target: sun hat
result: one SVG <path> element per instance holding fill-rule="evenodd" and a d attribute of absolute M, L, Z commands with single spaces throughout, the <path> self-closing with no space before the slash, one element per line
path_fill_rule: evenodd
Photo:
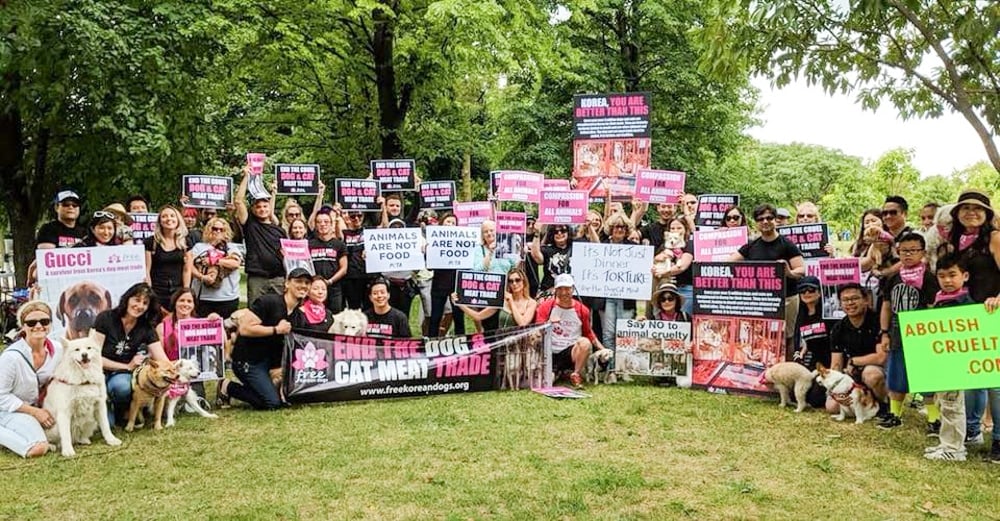
<path fill-rule="evenodd" d="M 127 225 L 132 225 L 132 220 L 125 208 L 121 203 L 113 203 L 106 206 L 102 211 L 113 213 L 117 218 L 117 220 Z"/>
<path fill-rule="evenodd" d="M 676 308 L 679 309 L 683 306 L 684 299 L 682 295 L 680 294 L 676 285 L 670 282 L 666 282 L 658 286 L 653 295 L 653 302 L 659 305 L 660 299 L 663 294 L 668 292 L 674 294 L 677 300 Z"/>
<path fill-rule="evenodd" d="M 973 205 L 985 208 L 987 216 L 986 221 L 989 222 L 993 220 L 995 213 L 990 204 L 990 198 L 984 193 L 978 190 L 964 190 L 959 196 L 957 201 L 951 211 L 952 218 L 957 221 L 959 208 L 963 205 Z"/>

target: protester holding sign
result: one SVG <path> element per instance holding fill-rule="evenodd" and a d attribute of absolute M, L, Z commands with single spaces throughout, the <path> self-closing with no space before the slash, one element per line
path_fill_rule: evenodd
<path fill-rule="evenodd" d="M 531 252 L 532 257 L 536 263 L 542 266 L 543 276 L 539 286 L 539 292 L 544 292 L 553 287 L 554 278 L 558 275 L 570 272 L 570 260 L 572 248 L 572 240 L 569 226 L 563 224 L 544 227 L 536 222 L 536 233 L 532 243 Z M 544 241 L 540 238 L 544 235 Z"/>
<path fill-rule="evenodd" d="M 342 288 L 341 282 L 348 272 L 348 262 L 344 242 L 336 237 L 333 220 L 334 215 L 331 210 L 321 210 L 315 218 L 315 235 L 308 241 L 309 250 L 315 272 L 315 274 L 323 278 L 327 285 L 327 293 L 326 306 L 334 313 L 339 313 L 344 307 Z"/>
<path fill-rule="evenodd" d="M 555 297 L 541 301 L 536 312 L 536 323 L 552 323 L 549 339 L 552 355 L 552 368 L 557 374 L 561 371 L 572 371 L 569 378 L 572 385 L 578 388 L 583 386 L 583 375 L 589 355 L 595 349 L 605 349 L 592 330 L 590 312 L 581 302 L 573 298 L 574 290 L 574 280 L 570 274 L 559 274 L 554 281 Z"/>
<path fill-rule="evenodd" d="M 884 367 L 886 354 L 877 349 L 880 337 L 879 317 L 869 306 L 865 290 L 860 284 L 850 283 L 838 287 L 838 297 L 845 316 L 834 326 L 830 341 L 831 351 L 831 368 L 845 373 L 870 388 L 880 401 L 880 418 L 888 414 L 888 409 L 883 402 L 887 396 Z M 827 413 L 836 414 L 841 410 L 837 399 L 832 397 L 826 403 Z"/>
<path fill-rule="evenodd" d="M 616 298 L 605 298 L 602 323 L 603 344 L 610 349 L 614 349 L 617 323 L 618 319 L 630 319 L 635 317 L 635 300 Z M 630 240 L 629 236 L 636 230 L 631 220 L 627 218 L 623 212 L 615 212 L 606 219 L 604 230 L 608 237 L 604 242 L 611 244 L 639 244 Z"/>
<path fill-rule="evenodd" d="M 372 305 L 370 309 L 364 311 L 368 321 L 367 335 L 381 338 L 410 338 L 411 334 L 408 317 L 401 311 L 392 307 L 389 303 L 389 281 L 383 277 L 377 277 L 368 288 L 368 297 Z"/>
<path fill-rule="evenodd" d="M 193 279 L 191 285 L 196 297 L 196 306 L 198 315 L 205 316 L 215 313 L 225 318 L 230 316 L 239 307 L 242 255 L 238 248 L 231 247 L 232 231 L 227 220 L 217 217 L 209 219 L 202 231 L 203 240 L 193 246 L 187 260 L 190 265 L 188 269 Z"/>
<path fill-rule="evenodd" d="M 371 305 L 365 297 L 368 283 L 370 278 L 366 271 L 363 214 L 359 211 L 348 211 L 346 222 L 339 228 L 343 237 L 348 264 L 347 272 L 343 280 L 342 289 L 346 307 L 352 309 L 366 309 Z"/>
<path fill-rule="evenodd" d="M 831 363 L 830 342 L 830 334 L 836 321 L 823 319 L 823 313 L 820 289 L 820 280 L 813 276 L 805 276 L 798 282 L 798 292 L 800 303 L 795 326 L 795 335 L 794 340 L 795 352 L 793 358 L 801 363 L 811 370 L 815 369 L 818 362 L 829 368 Z"/>
<path fill-rule="evenodd" d="M 659 250 L 655 252 L 653 274 L 656 278 L 670 277 L 680 293 L 684 297 L 682 307 L 684 312 L 691 313 L 693 304 L 692 272 L 691 267 L 694 260 L 694 249 L 693 232 L 688 227 L 687 220 L 682 217 L 675 217 L 669 220 L 665 236 L 661 243 Z"/>
<path fill-rule="evenodd" d="M 285 270 L 281 254 L 280 240 L 287 237 L 285 231 L 275 219 L 270 195 L 265 192 L 257 192 L 252 203 L 252 214 L 246 203 L 247 189 L 251 174 L 248 166 L 243 169 L 243 176 L 237 189 L 235 204 L 237 220 L 242 228 L 246 248 L 247 302 L 252 303 L 263 294 L 270 292 L 284 294 Z"/>
<path fill-rule="evenodd" d="M 473 252 L 473 269 L 477 271 L 506 274 L 514 267 L 520 264 L 510 259 L 501 259 L 495 258 L 496 242 L 496 225 L 494 221 L 488 220 L 481 224 L 481 244 Z M 493 331 L 498 328 L 499 316 L 495 315 L 484 319 L 483 326 L 485 331 Z"/>
<path fill-rule="evenodd" d="M 187 288 L 180 288 L 172 294 L 170 300 L 170 307 L 172 311 L 164 316 L 162 321 L 156 327 L 155 331 L 163 347 L 164 352 L 168 360 L 175 361 L 180 358 L 178 327 L 180 321 L 199 317 L 195 308 L 195 297 L 193 291 Z M 204 397 L 205 393 L 203 385 L 199 381 L 194 387 L 199 396 Z M 205 318 L 221 320 L 221 316 L 213 312 L 208 314 Z M 208 368 L 200 367 L 203 371 Z"/>
<path fill-rule="evenodd" d="M 180 212 L 172 206 L 166 206 L 160 209 L 154 229 L 154 235 L 144 241 L 147 273 L 147 279 L 160 302 L 168 303 L 165 309 L 172 311 L 169 303 L 172 295 L 177 289 L 190 287 L 191 280 L 189 243 L 187 238 L 188 231 L 182 220 Z"/>
<path fill-rule="evenodd" d="M 445 335 L 454 315 L 454 335 L 460 336 L 465 334 L 464 321 L 464 315 L 462 311 L 451 306 L 450 297 L 455 287 L 456 269 L 435 268 L 431 284 L 431 314 L 429 324 L 429 336 Z M 457 219 L 452 213 L 446 213 L 439 222 L 443 226 L 457 226 Z"/>
<path fill-rule="evenodd" d="M 459 303 L 457 294 L 452 294 L 452 305 L 473 319 L 478 332 L 492 332 L 484 328 L 483 322 L 495 315 L 499 315 L 498 325 L 499 329 L 528 325 L 534 321 L 537 302 L 528 294 L 527 279 L 525 272 L 519 266 L 510 270 L 507 275 L 507 285 L 504 292 L 503 307 L 475 307 Z"/>

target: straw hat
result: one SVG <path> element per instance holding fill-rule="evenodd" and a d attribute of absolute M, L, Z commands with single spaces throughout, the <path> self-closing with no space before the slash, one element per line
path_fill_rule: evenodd
<path fill-rule="evenodd" d="M 125 208 L 121 203 L 111 203 L 102 210 L 108 212 L 115 214 L 118 218 L 118 220 L 126 225 L 132 225 L 132 220 Z"/>
<path fill-rule="evenodd" d="M 958 200 L 955 205 L 951 210 L 951 214 L 954 220 L 957 221 L 959 208 L 963 205 L 973 205 L 981 207 L 986 210 L 986 221 L 989 222 L 993 220 L 995 213 L 990 204 L 989 196 L 982 192 L 977 190 L 965 190 L 959 195 Z"/>

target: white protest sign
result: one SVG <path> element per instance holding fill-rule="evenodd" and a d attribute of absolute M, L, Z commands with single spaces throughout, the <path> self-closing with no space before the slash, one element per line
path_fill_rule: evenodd
<path fill-rule="evenodd" d="M 652 246 L 628 244 L 594 243 L 586 243 L 574 242 L 570 263 L 576 289 L 579 295 L 586 296 L 638 300 L 648 300 L 651 296 L 651 269 L 654 255 Z"/>
<path fill-rule="evenodd" d="M 480 227 L 444 226 L 427 226 L 425 229 L 427 242 L 426 257 L 426 266 L 428 270 L 439 269 L 473 269 L 473 251 L 480 243 Z"/>
<path fill-rule="evenodd" d="M 424 268 L 424 259 L 421 249 L 421 234 L 419 228 L 385 228 L 383 229 L 365 229 L 364 234 L 366 273 L 380 273 L 390 271 L 400 271 L 419 270 Z"/>

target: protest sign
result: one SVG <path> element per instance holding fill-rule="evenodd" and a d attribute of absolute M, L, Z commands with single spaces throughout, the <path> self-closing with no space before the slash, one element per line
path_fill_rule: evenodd
<path fill-rule="evenodd" d="M 573 175 L 577 183 L 576 188 L 590 193 L 592 197 L 599 198 L 606 196 L 606 187 L 602 186 L 601 178 L 613 178 L 622 175 L 635 175 L 640 168 L 649 168 L 651 151 L 650 134 L 650 93 L 633 93 L 583 94 L 574 96 L 574 110 Z"/>
<path fill-rule="evenodd" d="M 635 199 L 653 204 L 659 204 L 663 203 L 676 204 L 684 191 L 686 176 L 685 172 L 647 169 L 639 169 L 636 176 L 635 189 Z"/>
<path fill-rule="evenodd" d="M 731 207 L 739 205 L 740 196 L 735 194 L 707 194 L 698 197 L 698 208 L 695 218 L 695 225 L 699 228 L 716 228 L 722 225 L 726 210 Z"/>
<path fill-rule="evenodd" d="M 550 179 L 546 178 L 543 182 L 543 191 L 565 191 L 571 189 L 570 185 L 570 181 L 567 179 Z"/>
<path fill-rule="evenodd" d="M 337 179 L 335 182 L 335 195 L 336 199 L 344 210 L 349 210 L 364 212 L 377 212 L 381 211 L 381 206 L 378 200 L 380 193 L 379 182 L 374 180 L 350 179 Z"/>
<path fill-rule="evenodd" d="M 415 190 L 416 185 L 415 178 L 415 160 L 411 159 L 379 159 L 381 160 L 370 160 L 370 170 L 372 178 L 378 181 L 383 192 L 388 191 L 410 191 Z"/>
<path fill-rule="evenodd" d="M 495 258 L 518 261 L 524 259 L 525 246 L 524 235 L 526 231 L 526 214 L 522 212 L 496 212 L 496 245 L 494 254 Z"/>
<path fill-rule="evenodd" d="M 419 185 L 420 205 L 421 209 L 443 209 L 452 208 L 455 197 L 455 181 L 424 181 Z"/>
<path fill-rule="evenodd" d="M 224 348 L 225 340 L 223 324 L 223 319 L 221 317 L 213 319 L 201 318 L 182 319 L 177 322 L 177 337 L 179 358 L 191 360 L 197 363 L 201 373 L 191 382 L 212 381 L 224 378 Z"/>
<path fill-rule="evenodd" d="M 455 202 L 453 206 L 453 212 L 460 226 L 479 226 L 485 221 L 493 219 L 493 205 L 489 202 L 476 201 L 472 202 Z"/>
<path fill-rule="evenodd" d="M 797 246 L 805 259 L 823 257 L 829 257 L 829 253 L 824 249 L 829 242 L 829 230 L 826 223 L 816 223 L 812 224 L 800 224 L 777 227 L 777 231 L 791 242 Z"/>
<path fill-rule="evenodd" d="M 316 194 L 319 192 L 320 170 L 320 166 L 315 164 L 277 164 L 275 167 L 275 176 L 277 187 L 276 192 L 279 194 L 296 195 L 309 194 Z"/>
<path fill-rule="evenodd" d="M 523 171 L 499 171 L 496 177 L 497 182 L 495 196 L 498 201 L 517 201 L 538 204 L 543 186 L 544 176 L 538 173 Z"/>
<path fill-rule="evenodd" d="M 841 308 L 837 294 L 839 286 L 850 283 L 860 283 L 861 275 L 860 258 L 848 257 L 850 258 L 820 258 L 806 262 L 807 274 L 818 277 L 821 285 L 822 307 L 822 315 L 824 319 L 840 319 L 846 315 Z"/>
<path fill-rule="evenodd" d="M 624 374 L 641 376 L 670 377 L 691 377 L 691 360 L 690 356 L 692 343 L 691 323 L 654 320 L 617 319 L 616 334 L 615 368 Z"/>
<path fill-rule="evenodd" d="M 182 180 L 182 194 L 187 198 L 186 207 L 218 209 L 225 209 L 232 201 L 232 178 L 218 176 L 196 175 L 183 175 Z"/>
<path fill-rule="evenodd" d="M 571 190 L 567 191 L 546 191 L 542 193 L 537 221 L 541 224 L 585 224 L 587 215 L 589 195 L 587 191 L 581 190 Z"/>
<path fill-rule="evenodd" d="M 421 232 L 419 228 L 384 228 L 380 229 L 364 229 L 366 273 L 378 273 L 394 271 L 401 271 L 420 270 L 424 268 L 424 258 L 421 248 Z"/>
<path fill-rule="evenodd" d="M 995 313 L 988 313 L 982 303 L 904 312 L 899 313 L 900 332 L 904 353 L 906 373 L 911 392 L 926 392 L 1000 388 L 1000 321 Z"/>
<path fill-rule="evenodd" d="M 312 260 L 312 255 L 308 244 L 308 240 L 280 239 L 280 244 L 286 275 L 296 268 L 303 268 L 312 274 L 316 274 Z"/>
<path fill-rule="evenodd" d="M 248 166 L 250 175 L 255 176 L 259 176 L 263 174 L 266 160 L 266 154 L 262 153 L 246 153 L 247 166 Z"/>
<path fill-rule="evenodd" d="M 622 175 L 617 177 L 607 179 L 607 188 L 610 195 L 610 200 L 614 202 L 630 202 L 635 198 L 636 182 L 636 177 L 629 175 Z M 590 201 L 594 201 L 593 196 Z"/>
<path fill-rule="evenodd" d="M 154 213 L 129 213 L 132 221 L 130 227 L 132 231 L 132 236 L 135 244 L 142 244 L 145 239 L 154 236 L 156 223 L 158 219 L 158 214 Z"/>
<path fill-rule="evenodd" d="M 695 262 L 692 267 L 694 299 L 694 315 L 703 315 L 746 316 L 768 318 L 784 318 L 785 280 L 785 264 L 778 262 L 748 262 Z"/>
<path fill-rule="evenodd" d="M 729 256 L 747 243 L 748 230 L 746 226 L 732 228 L 721 228 L 710 230 L 695 230 L 694 235 L 694 260 L 698 262 L 706 262 L 715 261 L 720 262 L 728 260 Z"/>
<path fill-rule="evenodd" d="M 47 303 L 53 311 L 52 337 L 73 339 L 87 336 L 98 314 L 117 305 L 122 294 L 132 285 L 144 281 L 146 274 L 145 252 L 142 245 L 130 245 L 81 248 L 40 249 L 36 251 L 36 263 L 41 294 L 39 298 Z"/>
<path fill-rule="evenodd" d="M 426 258 L 426 266 L 427 270 L 442 269 L 471 269 L 473 265 L 473 252 L 480 244 L 480 229 L 476 227 L 446 226 L 427 226 L 425 230 L 427 243 Z"/>
<path fill-rule="evenodd" d="M 576 290 L 579 295 L 584 296 L 639 300 L 647 300 L 651 297 L 652 283 L 651 269 L 653 260 L 653 247 L 646 245 L 573 242 L 570 263 Z"/>
<path fill-rule="evenodd" d="M 531 340 L 547 329 L 548 325 L 532 325 L 482 334 L 424 339 L 385 339 L 370 337 L 356 337 L 297 331 L 285 336 L 284 392 L 289 401 L 297 403 L 407 397 L 498 390 L 507 381 L 520 375 L 504 373 L 509 366 L 503 363 L 506 354 L 522 352 L 536 355 L 523 357 L 520 373 L 543 379 L 530 387 L 551 385 L 549 365 L 540 343 Z"/>
<path fill-rule="evenodd" d="M 458 296 L 458 303 L 472 306 L 502 308 L 506 286 L 506 274 L 474 271 L 458 271 L 456 275 L 455 292 Z"/>

